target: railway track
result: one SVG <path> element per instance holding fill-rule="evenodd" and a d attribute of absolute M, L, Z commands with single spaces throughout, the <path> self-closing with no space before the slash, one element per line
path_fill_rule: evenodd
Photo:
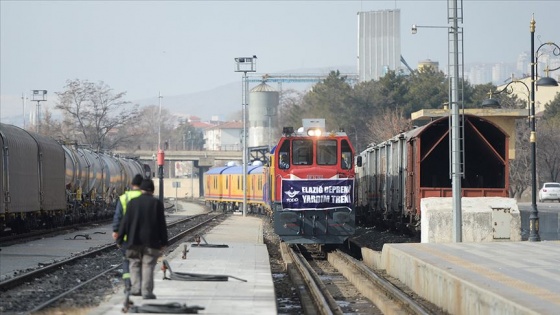
<path fill-rule="evenodd" d="M 79 223 L 48 229 L 38 230 L 34 230 L 26 233 L 18 234 L 12 234 L 8 235 L 0 236 L 0 243 L 3 246 L 10 246 L 15 244 L 22 243 L 32 240 L 66 233 L 69 233 L 69 231 L 78 231 L 82 229 L 86 226 L 90 226 L 108 224 L 112 222 L 112 219 L 106 219 L 104 220 L 94 221 L 86 223 Z"/>
<path fill-rule="evenodd" d="M 66 233 L 71 230 L 80 230 L 85 228 L 83 227 L 107 224 L 112 223 L 113 217 L 100 219 L 84 222 L 78 222 L 74 223 L 51 228 L 39 229 L 23 233 L 17 234 L 12 233 L 12 231 L 0 231 L 0 243 L 4 246 L 8 246 L 26 241 L 63 233 Z M 164 204 L 166 213 L 171 213 L 175 211 L 175 205 L 165 201 Z"/>
<path fill-rule="evenodd" d="M 0 313 L 36 313 L 54 306 L 61 309 L 87 305 L 92 306 L 97 305 L 105 295 L 113 294 L 115 289 L 121 285 L 119 273 L 122 261 L 122 257 L 115 244 L 108 244 L 83 254 L 77 255 L 34 271 L 25 273 L 0 283 L 0 291 L 3 297 L 0 303 Z M 213 226 L 225 215 L 212 213 L 193 216 L 170 223 L 168 227 L 170 245 L 168 250 L 173 250 L 181 240 L 187 237 L 193 237 L 207 227 Z"/>
<path fill-rule="evenodd" d="M 290 276 L 298 288 L 303 307 L 306 314 L 343 314 L 347 313 L 366 314 L 434 314 L 434 310 L 417 299 L 408 295 L 381 274 L 368 268 L 364 264 L 339 250 L 327 253 L 323 252 L 315 246 L 289 246 L 282 243 L 282 253 Z"/>

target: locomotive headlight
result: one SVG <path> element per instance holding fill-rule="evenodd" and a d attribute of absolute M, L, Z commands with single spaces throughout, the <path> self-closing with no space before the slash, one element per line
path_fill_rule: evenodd
<path fill-rule="evenodd" d="M 322 133 L 320 129 L 310 129 L 307 131 L 307 135 L 310 136 L 321 136 Z"/>

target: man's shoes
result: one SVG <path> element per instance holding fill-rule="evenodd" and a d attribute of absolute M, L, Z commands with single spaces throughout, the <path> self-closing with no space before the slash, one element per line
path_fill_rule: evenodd
<path fill-rule="evenodd" d="M 131 294 L 133 296 L 141 296 L 141 292 L 139 291 L 132 291 Z"/>
<path fill-rule="evenodd" d="M 144 294 L 143 299 L 149 300 L 147 299 L 156 299 L 156 295 L 152 293 L 150 294 L 145 295 Z"/>

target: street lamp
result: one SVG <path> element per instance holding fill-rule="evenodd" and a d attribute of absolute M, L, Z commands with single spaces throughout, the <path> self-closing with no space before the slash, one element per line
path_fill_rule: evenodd
<path fill-rule="evenodd" d="M 554 47 L 553 52 L 556 56 L 560 54 L 560 49 L 556 44 L 549 42 L 540 45 L 536 51 L 534 48 L 534 35 L 536 27 L 536 23 L 533 16 L 530 23 L 531 53 L 531 90 L 530 117 L 531 132 L 530 137 L 532 166 L 531 170 L 532 178 L 532 210 L 529 218 L 530 220 L 530 234 L 528 240 L 531 241 L 540 241 L 539 230 L 539 220 L 536 199 L 537 190 L 536 171 L 536 132 L 535 109 L 535 79 L 538 74 L 537 70 L 538 64 L 539 50 L 544 46 L 550 45 Z M 545 79 L 547 78 L 542 78 L 536 85 L 549 86 L 558 86 L 557 82 L 551 78 Z"/>
<path fill-rule="evenodd" d="M 252 57 L 240 57 L 234 58 L 236 65 L 235 72 L 243 72 L 242 105 L 243 134 L 242 137 L 242 150 L 243 164 L 242 168 L 243 176 L 242 180 L 243 198 L 243 216 L 246 216 L 247 210 L 247 141 L 246 110 L 247 105 L 248 83 L 247 72 L 256 72 L 256 62 L 257 56 L 253 55 Z"/>
<path fill-rule="evenodd" d="M 413 34 L 417 34 L 418 28 L 440 28 L 449 29 L 449 27 L 447 26 L 425 26 L 413 24 L 411 29 L 411 33 Z"/>
<path fill-rule="evenodd" d="M 553 69 L 549 69 L 547 65 L 547 67 L 544 71 L 546 76 L 541 78 L 536 82 L 537 86 L 558 86 L 558 82 L 554 79 L 553 78 L 548 76 L 548 72 L 554 71 L 560 69 L 560 67 L 555 68 Z M 554 54 L 558 55 L 556 52 L 558 48 L 555 43 L 548 43 L 555 46 L 556 46 Z"/>
<path fill-rule="evenodd" d="M 535 82 L 536 76 L 538 76 L 538 59 L 540 49 L 545 46 L 553 46 L 553 54 L 557 56 L 560 55 L 560 47 L 552 42 L 543 43 L 535 51 L 534 42 L 534 36 L 536 23 L 533 16 L 530 23 L 531 59 L 531 89 L 522 81 L 512 79 L 502 90 L 495 92 L 490 92 L 490 98 L 482 102 L 482 107 L 493 107 L 499 105 L 498 101 L 492 98 L 492 94 L 499 94 L 503 92 L 507 94 L 513 94 L 513 89 L 511 85 L 515 83 L 520 83 L 527 89 L 529 105 L 530 137 L 531 163 L 531 200 L 532 208 L 529 219 L 529 224 L 530 232 L 528 241 L 540 241 L 539 230 L 539 223 L 538 210 L 536 198 L 537 194 L 536 167 L 536 137 L 535 102 L 535 84 L 538 86 L 558 86 L 558 82 L 552 78 L 548 77 L 548 72 L 560 69 L 560 67 L 553 69 L 546 69 L 545 72 L 547 76 L 542 78 Z"/>
<path fill-rule="evenodd" d="M 489 91 L 489 98 L 484 100 L 481 105 L 484 107 L 500 107 L 500 102 L 496 99 L 492 98 L 493 95 L 497 95 L 503 93 L 510 95 L 515 93 L 512 84 L 522 84 L 526 88 L 527 92 L 527 97 L 528 115 L 530 115 L 531 108 L 530 107 L 531 97 L 531 93 L 529 88 L 525 82 L 515 79 L 513 74 L 510 82 L 500 90 L 496 91 Z"/>

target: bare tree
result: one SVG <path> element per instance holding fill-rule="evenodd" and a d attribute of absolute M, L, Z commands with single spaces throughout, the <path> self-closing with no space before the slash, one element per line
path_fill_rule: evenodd
<path fill-rule="evenodd" d="M 558 124 L 557 120 L 545 120 L 540 122 L 538 128 L 537 151 L 537 162 L 538 174 L 540 178 L 540 182 L 558 182 L 560 179 L 560 135 L 558 132 Z"/>
<path fill-rule="evenodd" d="M 41 118 L 42 118 L 39 122 L 35 122 L 31 121 L 27 125 L 25 129 L 29 131 L 36 132 L 38 128 L 38 133 L 58 140 L 66 140 L 62 128 L 63 128 L 62 124 L 53 117 L 52 113 L 46 105 L 41 112 Z"/>
<path fill-rule="evenodd" d="M 531 171 L 530 173 L 531 162 L 529 136 L 530 130 L 528 122 L 525 120 L 518 120 L 516 123 L 516 128 L 515 159 L 510 160 L 510 171 L 509 175 L 510 181 L 509 196 L 513 198 L 520 199 L 523 193 L 529 186 L 531 182 Z"/>
<path fill-rule="evenodd" d="M 305 111 L 302 105 L 302 101 L 304 93 L 298 91 L 293 89 L 281 90 L 280 95 L 278 115 L 278 126 L 280 130 L 284 126 L 292 126 L 296 129 L 301 126 L 302 122 L 302 118 Z"/>
<path fill-rule="evenodd" d="M 373 143 L 379 143 L 389 139 L 398 134 L 406 131 L 412 129 L 412 124 L 411 120 L 404 117 L 404 108 L 383 108 L 378 116 L 377 114 L 367 126 L 369 133 L 369 141 Z"/>
<path fill-rule="evenodd" d="M 175 129 L 179 124 L 179 118 L 173 115 L 166 109 L 162 108 L 160 113 L 159 105 L 149 105 L 142 107 L 139 111 L 138 117 L 134 123 L 127 127 L 128 134 L 134 135 L 130 139 L 131 141 L 122 142 L 119 147 L 123 149 L 138 150 L 151 150 L 155 152 L 159 149 L 158 145 L 161 145 L 161 148 L 166 150 L 181 146 L 181 136 L 175 136 Z"/>
<path fill-rule="evenodd" d="M 62 111 L 64 116 L 64 123 L 68 128 L 71 134 L 76 137 L 77 141 L 91 145 L 94 150 L 109 150 L 115 148 L 122 142 L 133 136 L 127 132 L 123 128 L 135 121 L 138 116 L 138 105 L 131 106 L 130 102 L 123 100 L 127 92 L 114 93 L 112 89 L 103 82 L 94 83 L 84 80 L 74 79 L 76 80 L 68 80 L 64 92 L 56 92 L 59 98 L 59 102 L 55 108 Z"/>

